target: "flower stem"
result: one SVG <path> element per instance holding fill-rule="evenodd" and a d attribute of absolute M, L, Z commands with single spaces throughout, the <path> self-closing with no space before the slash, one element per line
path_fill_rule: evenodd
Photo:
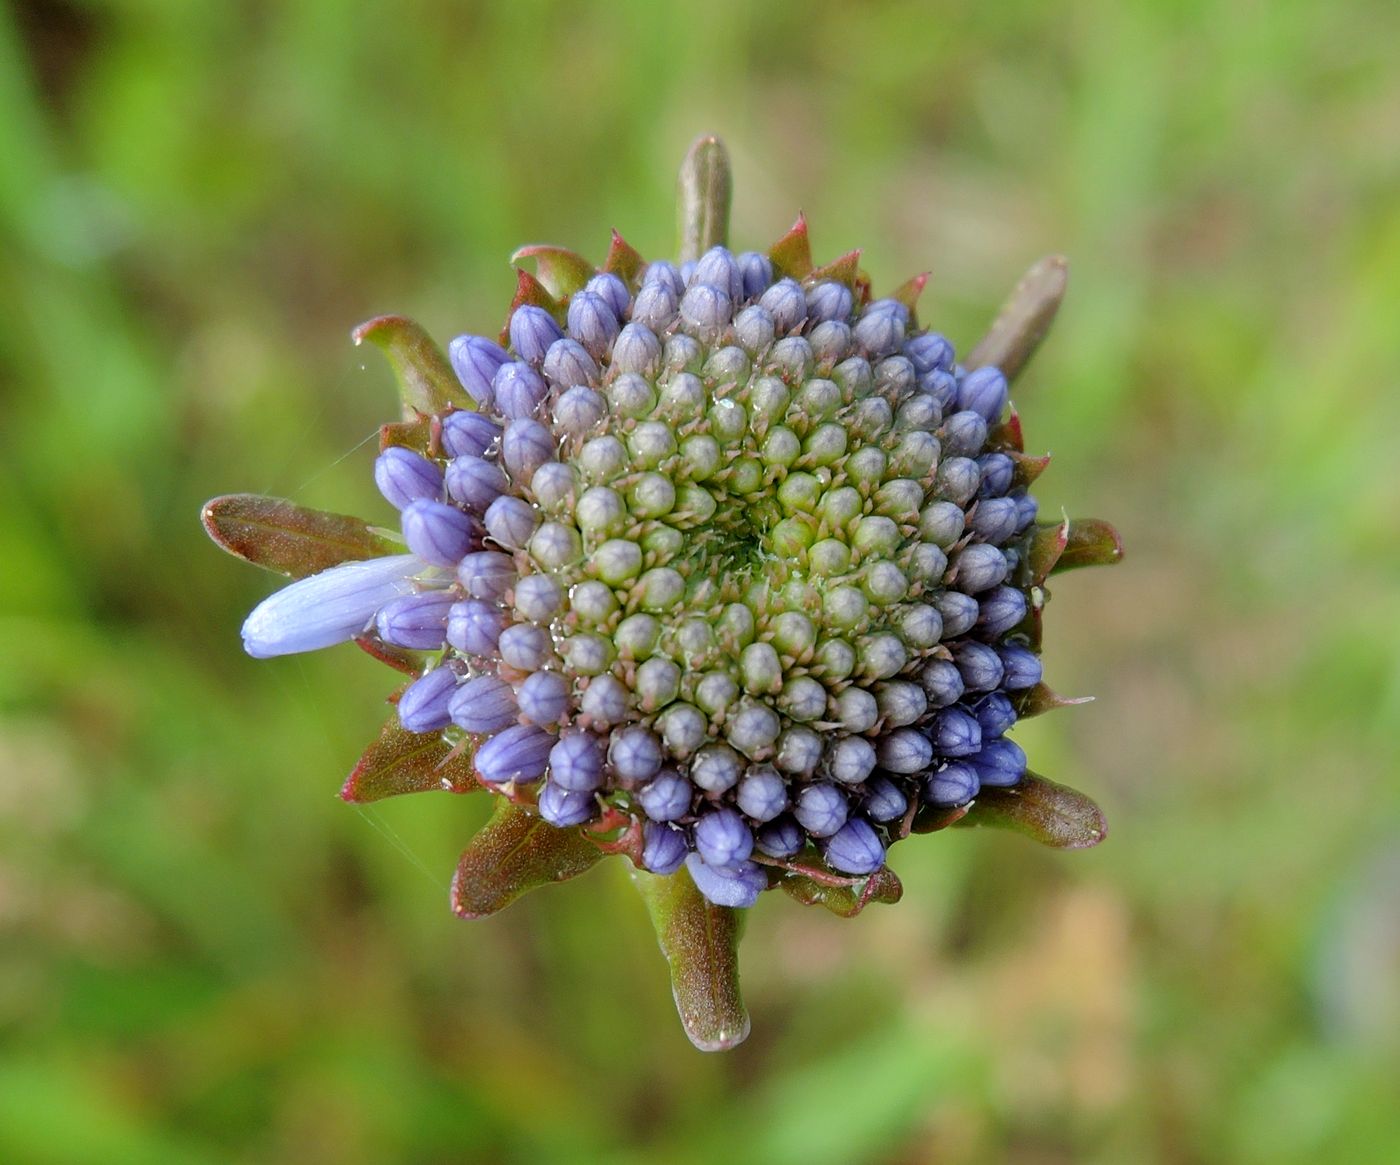
<path fill-rule="evenodd" d="M 696 139 L 682 162 L 678 177 L 678 231 L 679 257 L 682 262 L 696 259 L 714 246 L 727 244 L 732 190 L 732 174 L 727 150 L 718 137 L 706 135 Z"/>

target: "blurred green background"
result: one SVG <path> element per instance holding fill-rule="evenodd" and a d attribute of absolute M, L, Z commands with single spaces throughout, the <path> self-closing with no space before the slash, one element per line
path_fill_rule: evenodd
<path fill-rule="evenodd" d="M 356 1162 L 1392 1162 L 1400 1159 L 1400 810 L 1394 761 L 1400 714 L 1400 482 L 1392 449 L 1400 418 L 1400 12 L 1394 3 L 898 3 L 512 4 L 21 0 L 0 14 L 0 1159 L 31 1163 Z M 239 620 L 277 581 L 221 555 L 198 529 L 198 504 L 213 494 L 248 489 L 386 519 L 370 479 L 371 433 L 395 409 L 388 366 L 348 344 L 350 326 L 385 310 L 416 315 L 439 337 L 498 326 L 514 282 L 507 258 L 520 242 L 555 241 L 602 258 L 611 225 L 653 258 L 671 251 L 674 168 L 693 135 L 724 134 L 738 177 L 733 241 L 766 246 L 804 208 L 821 257 L 859 246 L 879 288 L 930 268 L 921 316 L 966 346 L 1029 261 L 1056 249 L 1072 257 L 1071 292 L 1053 338 L 1017 387 L 1030 445 L 1055 452 L 1042 507 L 1115 519 L 1130 550 L 1121 567 L 1064 578 L 1047 621 L 1048 679 L 1099 700 L 1019 731 L 1038 768 L 1099 798 L 1114 830 L 1098 851 L 1058 855 L 1006 834 L 939 833 L 895 851 L 906 900 L 846 922 L 772 894 L 755 909 L 742 959 L 754 1036 L 727 1057 L 692 1052 L 675 1019 L 660 956 L 618 862 L 473 925 L 447 912 L 449 873 L 486 806 L 437 793 L 355 810 L 333 793 L 383 716 L 392 675 L 352 649 L 256 664 L 239 650 Z"/>

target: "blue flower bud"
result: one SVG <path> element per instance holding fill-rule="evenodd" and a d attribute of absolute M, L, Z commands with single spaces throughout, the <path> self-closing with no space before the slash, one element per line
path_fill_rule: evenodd
<path fill-rule="evenodd" d="M 1004 669 L 1003 685 L 1010 690 L 1021 690 L 1033 687 L 1042 680 L 1042 664 L 1040 658 L 1028 648 L 1013 643 L 998 648 Z"/>
<path fill-rule="evenodd" d="M 661 357 L 661 345 L 655 333 L 643 325 L 634 321 L 623 327 L 613 345 L 611 369 L 615 373 L 634 372 L 645 377 L 654 377 L 659 370 Z"/>
<path fill-rule="evenodd" d="M 976 462 L 970 458 L 957 456 L 946 457 L 938 466 L 935 478 L 935 490 L 938 496 L 960 506 L 967 502 L 975 495 L 980 484 L 980 471 Z"/>
<path fill-rule="evenodd" d="M 808 336 L 813 356 L 819 368 L 836 366 L 849 352 L 851 341 L 850 327 L 842 320 L 828 320 L 816 325 Z"/>
<path fill-rule="evenodd" d="M 837 870 L 852 875 L 861 876 L 874 873 L 884 865 L 885 849 L 873 827 L 866 821 L 860 818 L 853 818 L 845 823 L 825 846 L 825 858 L 828 865 Z"/>
<path fill-rule="evenodd" d="M 723 744 L 713 744 L 700 749 L 691 762 L 690 775 L 692 782 L 705 791 L 716 794 L 725 792 L 736 785 L 744 768 L 744 762 L 733 749 Z"/>
<path fill-rule="evenodd" d="M 749 908 L 756 902 L 759 894 L 767 888 L 767 878 L 761 868 L 752 862 L 741 862 L 728 872 L 717 870 L 706 864 L 696 852 L 686 857 L 686 867 L 700 892 L 713 904 L 734 908 Z"/>
<path fill-rule="evenodd" d="M 604 746 L 602 740 L 591 733 L 579 731 L 566 731 L 552 748 L 549 755 L 550 780 L 565 790 L 588 793 L 600 788 L 604 782 Z"/>
<path fill-rule="evenodd" d="M 980 601 L 978 624 L 981 633 L 989 638 L 998 638 L 1017 626 L 1025 619 L 1027 612 L 1027 603 L 1025 595 L 1021 590 L 1008 586 L 999 586 L 983 596 Z"/>
<path fill-rule="evenodd" d="M 511 345 L 521 359 L 534 366 L 540 366 L 550 346 L 564 334 L 550 313 L 540 307 L 527 304 L 517 308 L 510 319 L 509 332 Z"/>
<path fill-rule="evenodd" d="M 541 818 L 557 828 L 568 828 L 581 825 L 593 819 L 598 811 L 597 801 L 591 793 L 567 790 L 551 781 L 547 781 L 542 785 L 537 802 L 537 810 Z"/>
<path fill-rule="evenodd" d="M 1014 463 L 1007 454 L 999 452 L 993 452 L 981 456 L 977 459 L 981 477 L 978 493 L 983 498 L 1002 497 L 1010 489 L 1014 471 Z"/>
<path fill-rule="evenodd" d="M 659 739 L 650 729 L 639 726 L 633 726 L 614 732 L 609 740 L 608 761 L 619 781 L 629 785 L 648 780 L 658 772 L 664 760 Z"/>
<path fill-rule="evenodd" d="M 920 675 L 920 681 L 931 706 L 937 708 L 947 707 L 957 702 L 962 696 L 965 689 L 960 672 L 952 662 L 945 660 L 933 660 L 926 665 Z"/>
<path fill-rule="evenodd" d="M 575 437 L 584 435 L 602 420 L 607 411 L 605 401 L 599 393 L 586 386 L 569 387 L 554 404 L 554 417 L 557 427 L 565 433 Z"/>
<path fill-rule="evenodd" d="M 274 593 L 255 607 L 243 624 L 242 635 L 245 651 L 257 659 L 313 650 L 348 641 L 363 631 L 381 607 L 398 596 L 413 592 L 412 574 L 422 569 L 422 561 L 410 554 L 344 563 L 298 581 Z"/>
<path fill-rule="evenodd" d="M 935 369 L 919 375 L 918 384 L 920 389 L 938 404 L 941 413 L 948 413 L 953 409 L 957 391 L 957 382 L 952 374 L 941 369 Z"/>
<path fill-rule="evenodd" d="M 995 650 L 985 644 L 969 642 L 956 647 L 953 653 L 956 664 L 969 691 L 992 691 L 1000 685 L 1003 671 L 1001 661 Z"/>
<path fill-rule="evenodd" d="M 616 273 L 604 272 L 591 277 L 584 287 L 584 291 L 601 297 L 619 321 L 626 319 L 632 298 L 626 283 Z"/>
<path fill-rule="evenodd" d="M 970 595 L 980 593 L 998 585 L 1006 577 L 1007 565 L 1005 555 L 997 547 L 984 543 L 970 543 L 953 556 L 950 577 L 951 584 L 960 591 Z"/>
<path fill-rule="evenodd" d="M 642 287 L 655 285 L 667 288 L 678 300 L 685 290 L 685 281 L 680 270 L 674 264 L 667 261 L 655 261 L 648 266 L 643 276 Z"/>
<path fill-rule="evenodd" d="M 533 507 L 523 499 L 509 495 L 502 495 L 494 500 L 487 509 L 483 519 L 486 531 L 499 545 L 512 550 L 519 550 L 526 547 L 535 530 L 538 519 Z"/>
<path fill-rule="evenodd" d="M 524 672 L 538 671 L 550 660 L 552 645 L 551 637 L 546 630 L 532 624 L 519 623 L 506 627 L 502 632 L 498 647 L 500 658 L 511 667 Z"/>
<path fill-rule="evenodd" d="M 919 533 L 924 542 L 933 544 L 945 550 L 951 548 L 963 534 L 965 525 L 965 514 L 959 506 L 949 501 L 934 501 L 920 511 Z"/>
<path fill-rule="evenodd" d="M 783 278 L 762 293 L 759 302 L 772 318 L 777 335 L 793 332 L 803 324 L 808 316 L 806 298 L 799 283 L 789 278 Z"/>
<path fill-rule="evenodd" d="M 815 284 L 806 292 L 807 313 L 808 319 L 815 322 L 836 321 L 848 321 L 853 309 L 853 299 L 851 291 L 844 284 L 832 281 Z"/>
<path fill-rule="evenodd" d="M 679 272 L 684 285 L 688 286 L 691 281 L 697 266 L 696 260 L 688 260 L 680 265 Z"/>
<path fill-rule="evenodd" d="M 449 667 L 441 666 L 428 672 L 409 685 L 400 696 L 397 709 L 400 722 L 407 731 L 421 733 L 437 731 L 451 723 L 450 704 L 457 687 L 458 677 Z"/>
<path fill-rule="evenodd" d="M 570 299 L 567 316 L 569 331 L 593 357 L 600 359 L 604 356 L 621 329 L 620 319 L 603 296 L 587 291 L 580 291 Z"/>
<path fill-rule="evenodd" d="M 581 698 L 580 709 L 592 722 L 600 727 L 606 727 L 620 723 L 626 718 L 629 708 L 628 690 L 613 675 L 596 675 L 589 683 Z"/>
<path fill-rule="evenodd" d="M 1028 527 L 1035 519 L 1038 513 L 1038 504 L 1035 498 L 1026 493 L 1017 499 L 1018 520 L 1017 525 L 1018 533 Z"/>
<path fill-rule="evenodd" d="M 446 640 L 453 647 L 464 654 L 480 656 L 491 656 L 496 652 L 500 635 L 504 625 L 504 615 L 495 604 L 476 599 L 456 603 L 450 608 L 446 631 Z"/>
<path fill-rule="evenodd" d="M 715 246 L 698 259 L 689 283 L 689 291 L 701 286 L 709 286 L 724 293 L 732 304 L 743 298 L 743 280 L 739 265 L 732 254 L 724 246 Z"/>
<path fill-rule="evenodd" d="M 656 874 L 667 875 L 674 873 L 684 864 L 688 851 L 685 835 L 681 830 L 654 822 L 646 822 L 643 827 L 643 840 L 642 863 L 645 868 Z"/>
<path fill-rule="evenodd" d="M 542 367 L 544 378 L 559 390 L 578 385 L 589 385 L 595 383 L 599 374 L 598 366 L 591 355 L 578 340 L 567 337 L 553 342 L 546 354 Z"/>
<path fill-rule="evenodd" d="M 509 489 L 509 482 L 500 466 L 479 456 L 466 455 L 454 458 L 449 464 L 445 476 L 445 481 L 448 494 L 455 502 L 477 513 L 483 513 L 495 500 Z"/>
<path fill-rule="evenodd" d="M 955 807 L 965 804 L 975 798 L 980 791 L 980 783 L 976 770 L 967 762 L 953 761 L 925 779 L 923 791 L 925 800 L 932 805 L 943 807 Z"/>
<path fill-rule="evenodd" d="M 978 703 L 973 710 L 981 728 L 984 740 L 999 737 L 1013 726 L 1017 718 L 1015 711 L 1008 697 L 1001 692 L 993 692 Z"/>
<path fill-rule="evenodd" d="M 877 760 L 875 746 L 865 739 L 853 736 L 839 739 L 828 750 L 827 768 L 831 778 L 845 785 L 856 785 L 864 781 L 874 769 Z"/>
<path fill-rule="evenodd" d="M 951 371 L 954 361 L 954 350 L 952 345 L 944 336 L 931 332 L 927 332 L 908 339 L 903 346 L 903 352 L 912 362 L 920 376 L 935 370 Z"/>
<path fill-rule="evenodd" d="M 421 498 L 435 500 L 440 497 L 443 484 L 443 473 L 436 463 L 411 450 L 397 446 L 390 446 L 379 455 L 374 466 L 374 476 L 377 487 L 388 502 L 400 511 L 413 501 Z"/>
<path fill-rule="evenodd" d="M 509 354 L 496 343 L 483 337 L 471 335 L 463 335 L 451 340 L 448 350 L 449 360 L 461 384 L 478 405 L 488 408 L 493 402 L 492 383 L 496 370 L 510 359 Z"/>
<path fill-rule="evenodd" d="M 847 798 L 836 785 L 823 782 L 804 786 L 797 796 L 794 814 L 798 822 L 810 836 L 818 838 L 828 837 L 836 833 L 846 821 L 848 813 Z"/>
<path fill-rule="evenodd" d="M 773 341 L 776 330 L 771 315 L 759 305 L 755 304 L 745 308 L 737 316 L 734 323 L 734 334 L 737 342 L 749 355 L 757 356 L 766 350 Z"/>
<path fill-rule="evenodd" d="M 515 590 L 514 601 L 516 612 L 525 620 L 537 623 L 546 623 L 562 607 L 564 595 L 560 584 L 549 575 L 529 575 L 520 580 Z"/>
<path fill-rule="evenodd" d="M 483 734 L 498 732 L 516 723 L 518 708 L 514 693 L 509 684 L 495 676 L 483 675 L 468 680 L 456 689 L 452 697 L 449 710 L 451 721 L 468 733 Z"/>
<path fill-rule="evenodd" d="M 481 413 L 469 410 L 457 410 L 447 415 L 441 424 L 441 440 L 444 451 L 451 457 L 464 456 L 483 456 L 493 448 L 500 439 L 502 431 L 501 426 Z"/>
<path fill-rule="evenodd" d="M 902 344 L 909 311 L 903 305 L 891 300 L 881 300 L 869 304 L 855 325 L 852 333 L 854 342 L 870 359 L 877 360 L 896 352 Z"/>
<path fill-rule="evenodd" d="M 772 265 L 768 256 L 758 252 L 749 251 L 740 253 L 737 258 L 741 279 L 741 297 L 750 300 L 760 297 L 773 281 Z"/>
<path fill-rule="evenodd" d="M 1026 771 L 1027 761 L 1023 750 L 1014 742 L 1004 737 L 986 742 L 978 753 L 971 757 L 969 761 L 977 771 L 982 787 L 1003 787 L 1013 785 L 1020 781 Z"/>
<path fill-rule="evenodd" d="M 481 745 L 475 756 L 475 765 L 478 776 L 487 783 L 497 784 L 513 781 L 524 783 L 537 780 L 544 774 L 555 739 L 551 734 L 536 726 L 517 724 L 498 733 Z"/>
<path fill-rule="evenodd" d="M 632 312 L 632 319 L 655 333 L 664 332 L 675 319 L 679 304 L 679 295 L 664 283 L 645 284 L 638 293 Z"/>
<path fill-rule="evenodd" d="M 881 767 L 890 772 L 901 774 L 911 774 L 919 772 L 928 767 L 933 758 L 933 745 L 926 735 L 912 728 L 901 728 L 880 738 L 876 748 L 877 760 Z"/>
<path fill-rule="evenodd" d="M 945 591 L 934 596 L 933 602 L 943 620 L 944 638 L 950 640 L 964 634 L 975 626 L 980 609 L 978 602 L 972 596 L 955 591 Z"/>
<path fill-rule="evenodd" d="M 516 418 L 532 416 L 548 394 L 548 388 L 542 375 L 529 364 L 522 361 L 511 361 L 501 366 L 497 371 L 493 380 L 494 403 L 498 412 L 507 418 Z"/>
<path fill-rule="evenodd" d="M 694 827 L 693 836 L 696 851 L 709 866 L 718 869 L 727 869 L 747 860 L 752 852 L 754 839 L 751 830 L 737 811 L 722 806 L 704 813 Z"/>
<path fill-rule="evenodd" d="M 957 402 L 960 408 L 973 411 L 990 423 L 998 420 L 1007 403 L 1008 395 L 1008 386 L 1006 378 L 999 369 L 993 366 L 985 366 L 968 373 L 959 384 Z"/>
<path fill-rule="evenodd" d="M 484 600 L 500 600 L 515 582 L 517 574 L 514 562 L 510 555 L 497 551 L 478 551 L 465 556 L 458 565 L 457 574 L 458 580 L 470 596 Z"/>
<path fill-rule="evenodd" d="M 812 729 L 801 727 L 794 727 L 786 730 L 781 734 L 777 743 L 774 764 L 783 772 L 793 776 L 806 777 L 811 776 L 820 762 L 823 752 L 822 737 Z"/>
<path fill-rule="evenodd" d="M 654 779 L 638 792 L 638 801 L 644 811 L 653 821 L 664 822 L 676 821 L 688 814 L 692 802 L 694 790 L 689 781 L 674 769 L 665 769 L 658 773 Z"/>
<path fill-rule="evenodd" d="M 516 698 L 520 713 L 527 720 L 541 726 L 547 726 L 559 723 L 568 711 L 570 691 L 568 681 L 556 671 L 537 671 L 527 677 L 517 690 Z"/>
<path fill-rule="evenodd" d="M 445 642 L 447 621 L 454 597 L 446 592 L 430 592 L 422 594 L 403 596 L 392 600 L 380 609 L 376 618 L 376 626 L 379 637 L 387 643 L 411 650 L 439 650 Z"/>
<path fill-rule="evenodd" d="M 948 707 L 938 714 L 932 739 L 936 752 L 943 757 L 965 757 L 975 755 L 982 747 L 982 737 L 979 722 L 970 714 L 959 707 Z"/>
<path fill-rule="evenodd" d="M 946 453 L 953 456 L 969 456 L 980 452 L 987 440 L 987 422 L 979 413 L 967 410 L 954 413 L 945 420 L 939 432 Z"/>
<path fill-rule="evenodd" d="M 886 777 L 878 776 L 873 778 L 867 783 L 863 807 L 866 814 L 873 820 L 881 823 L 895 820 L 903 816 L 908 807 L 908 799 L 898 785 Z"/>
<path fill-rule="evenodd" d="M 554 437 L 550 430 L 538 421 L 526 419 L 516 419 L 508 424 L 502 439 L 501 459 L 513 479 L 518 482 L 528 482 L 542 464 L 557 459 L 557 449 Z"/>
<path fill-rule="evenodd" d="M 453 567 L 467 554 L 480 533 L 479 526 L 460 510 L 444 503 L 419 498 L 403 509 L 401 522 L 404 539 L 411 551 L 426 562 L 443 567 Z"/>
<path fill-rule="evenodd" d="M 987 497 L 983 496 L 969 516 L 967 525 L 986 542 L 998 545 L 1015 536 L 1018 517 L 1016 500 L 1006 497 Z"/>
<path fill-rule="evenodd" d="M 682 298 L 680 306 L 680 319 L 683 327 L 690 333 L 705 341 L 714 341 L 732 318 L 733 301 L 725 291 L 705 283 L 692 283 Z"/>
<path fill-rule="evenodd" d="M 768 822 L 786 810 L 789 804 L 785 782 L 773 769 L 766 767 L 752 769 L 739 783 L 736 799 L 739 809 L 751 819 L 760 823 Z"/>
<path fill-rule="evenodd" d="M 785 860 L 795 856 L 802 850 L 804 843 L 804 836 L 798 824 L 790 816 L 783 816 L 761 827 L 756 833 L 755 846 L 759 851 L 771 857 L 781 860 Z"/>

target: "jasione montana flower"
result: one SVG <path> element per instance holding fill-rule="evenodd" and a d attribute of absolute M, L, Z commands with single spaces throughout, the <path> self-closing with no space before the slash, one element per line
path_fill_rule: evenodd
<path fill-rule="evenodd" d="M 812 262 L 803 220 L 768 252 L 727 250 L 728 163 L 715 139 L 701 139 L 686 160 L 681 181 L 684 262 L 645 262 L 617 236 L 602 270 L 559 248 L 531 247 L 501 336 L 459 335 L 442 354 L 415 325 L 395 316 L 371 321 L 356 332 L 386 348 L 401 382 L 407 419 L 385 426 L 374 481 L 399 518 L 394 541 L 356 520 L 239 494 L 209 503 L 205 526 L 229 550 L 303 577 L 258 605 L 242 627 L 245 650 L 260 658 L 355 642 L 414 677 L 398 694 L 396 716 L 342 790 L 350 801 L 427 788 L 486 789 L 499 796 L 497 814 L 464 854 L 452 892 L 458 913 L 479 917 L 540 882 L 572 876 L 609 851 L 632 859 L 668 956 L 686 1029 L 700 1047 L 731 1047 L 748 1031 L 734 981 L 734 914 L 774 886 L 847 915 L 900 894 L 886 859 L 895 842 L 960 820 L 1015 824 L 1056 845 L 1091 845 L 1103 836 L 1102 817 L 1082 796 L 1031 775 L 1012 731 L 1018 719 L 1063 703 L 1041 682 L 1040 621 L 1050 570 L 1118 558 L 1117 536 L 1104 523 L 1039 522 L 1031 486 L 1048 459 L 1026 456 L 1008 385 L 1048 325 L 1064 285 L 1061 260 L 1035 267 L 984 341 L 965 356 L 914 315 L 923 276 L 876 298 L 853 253 L 822 268 Z"/>

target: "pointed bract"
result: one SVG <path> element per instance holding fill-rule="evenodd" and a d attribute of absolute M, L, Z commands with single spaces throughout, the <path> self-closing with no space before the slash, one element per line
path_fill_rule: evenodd
<path fill-rule="evenodd" d="M 475 407 L 462 389 L 444 353 L 418 323 L 403 316 L 387 315 L 367 320 L 352 331 L 352 340 L 357 346 L 368 340 L 384 351 L 395 374 L 406 419 L 412 419 L 418 414 L 437 414 L 450 407 L 467 408 Z"/>
<path fill-rule="evenodd" d="M 1053 848 L 1082 849 L 1098 845 L 1107 835 L 1107 823 L 1101 810 L 1091 799 L 1076 790 L 1052 782 L 1028 771 L 1018 784 L 1011 787 L 984 789 L 967 814 L 957 823 L 960 827 L 987 826 L 1012 829 Z"/>
<path fill-rule="evenodd" d="M 472 745 L 454 748 L 437 733 L 412 733 L 403 728 L 395 714 L 384 725 L 379 736 L 366 750 L 338 793 L 346 802 L 367 803 L 402 794 L 433 790 L 467 793 L 482 788 L 473 776 L 471 763 Z"/>
<path fill-rule="evenodd" d="M 793 226 L 768 252 L 776 277 L 790 277 L 799 281 L 806 280 L 813 268 L 807 222 L 800 212 Z"/>
<path fill-rule="evenodd" d="M 555 298 L 561 300 L 566 299 L 584 286 L 594 273 L 594 268 L 583 256 L 565 248 L 543 244 L 520 247 L 511 257 L 511 264 L 519 267 L 523 259 L 534 259 L 536 265 L 535 274 L 540 284 Z"/>
<path fill-rule="evenodd" d="M 1052 572 L 1057 573 L 1086 566 L 1109 565 L 1122 561 L 1123 545 L 1119 534 L 1111 524 L 1099 519 L 1073 519 L 1068 522 L 1067 540 L 1066 545 Z"/>
<path fill-rule="evenodd" d="M 359 518 L 302 507 L 288 500 L 252 494 L 231 494 L 212 499 L 201 508 L 201 520 L 210 538 L 229 553 L 261 567 L 298 579 L 314 575 L 342 563 L 370 559 L 392 553 L 396 546 Z"/>
<path fill-rule="evenodd" d="M 613 230 L 611 234 L 611 245 L 602 270 L 619 276 L 630 286 L 635 288 L 642 272 L 647 264 L 643 256 L 627 243 L 617 231 Z"/>

